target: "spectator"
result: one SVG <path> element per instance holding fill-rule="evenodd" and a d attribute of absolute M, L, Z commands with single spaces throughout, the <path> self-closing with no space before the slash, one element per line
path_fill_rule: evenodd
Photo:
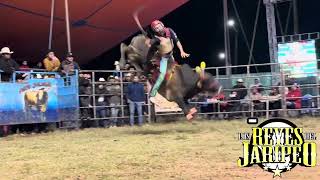
<path fill-rule="evenodd" d="M 141 82 L 146 82 L 147 81 L 147 77 L 143 75 L 140 76 Z"/>
<path fill-rule="evenodd" d="M 228 105 L 226 101 L 225 100 L 225 96 L 222 90 L 220 93 L 221 94 L 218 94 L 210 99 L 209 98 L 208 102 L 213 103 L 213 108 L 214 112 L 225 112 L 227 109 L 227 105 Z M 217 114 L 217 115 L 219 119 L 223 119 L 224 117 L 224 115 L 223 114 L 219 115 L 221 113 Z M 215 113 L 212 117 L 213 119 L 216 118 L 216 114 Z"/>
<path fill-rule="evenodd" d="M 213 104 L 209 102 L 212 97 L 206 92 L 207 93 L 203 93 L 199 94 L 198 101 L 198 102 L 202 103 L 200 105 L 200 112 L 203 113 L 212 113 L 213 111 Z M 210 119 L 212 115 L 207 114 L 203 116 L 205 117 L 203 118 L 207 119 Z"/>
<path fill-rule="evenodd" d="M 238 96 L 239 99 L 244 99 L 247 94 L 247 90 L 245 85 L 244 87 L 244 83 L 243 79 L 239 79 L 238 78 L 237 83 L 234 87 L 233 85 L 234 92 L 235 91 L 237 96 Z"/>
<path fill-rule="evenodd" d="M 108 94 L 112 94 L 113 95 L 109 98 L 109 102 L 111 107 L 111 120 L 112 126 L 116 126 L 117 124 L 119 125 L 123 123 L 119 122 L 118 123 L 118 119 L 120 108 L 121 99 L 120 96 L 121 92 L 121 88 L 119 84 L 114 78 L 114 76 L 110 76 L 108 82 L 109 80 L 110 85 L 107 86 L 107 90 Z"/>
<path fill-rule="evenodd" d="M 74 74 L 76 70 L 80 70 L 79 64 L 74 61 L 74 55 L 73 57 L 72 53 L 68 53 L 65 60 L 62 62 L 60 66 L 60 71 L 61 69 L 62 74 L 67 75 L 74 75 Z"/>
<path fill-rule="evenodd" d="M 286 85 L 291 86 L 295 83 L 297 83 L 296 79 L 292 77 L 288 77 L 290 76 L 288 74 L 285 78 L 285 81 Z"/>
<path fill-rule="evenodd" d="M 125 64 L 124 68 L 121 70 L 128 71 L 129 71 L 130 65 L 131 64 Z M 123 72 L 123 77 L 124 77 L 130 72 L 125 72 L 124 74 Z"/>
<path fill-rule="evenodd" d="M 28 67 L 28 62 L 27 61 L 23 61 L 21 66 L 18 68 L 22 71 L 29 71 L 30 69 L 29 65 Z"/>
<path fill-rule="evenodd" d="M 43 61 L 44 66 L 46 70 L 50 72 L 54 72 L 58 71 L 61 63 L 60 62 L 60 61 L 55 55 L 53 51 L 49 51 L 46 58 Z"/>
<path fill-rule="evenodd" d="M 264 108 L 264 103 L 262 102 L 261 101 L 263 97 L 262 96 L 258 89 L 258 87 L 253 87 L 253 89 L 251 89 L 250 96 L 250 100 L 253 102 L 254 110 L 263 110 Z M 260 112 L 258 112 L 256 116 L 258 117 L 261 116 L 262 113 Z"/>
<path fill-rule="evenodd" d="M 84 107 L 80 109 L 81 115 L 81 119 L 90 119 L 91 117 L 91 113 L 90 109 L 91 105 L 91 96 L 92 91 L 90 81 L 91 83 L 90 77 L 91 79 L 91 75 L 89 74 L 80 74 L 79 77 L 79 94 L 83 96 L 80 96 L 80 107 Z"/>
<path fill-rule="evenodd" d="M 258 88 L 257 89 L 259 92 L 260 94 L 264 89 L 261 83 L 260 84 L 260 79 L 256 78 L 255 80 L 254 78 L 254 84 L 250 86 L 250 89 L 254 88 Z"/>
<path fill-rule="evenodd" d="M 237 93 L 240 91 L 233 91 L 229 96 L 228 100 L 229 100 L 227 104 L 228 104 L 228 112 L 234 112 L 236 113 L 231 113 L 228 115 L 230 119 L 231 118 L 239 119 L 240 117 L 239 118 L 240 113 L 239 113 L 241 105 L 240 107 L 240 95 Z"/>
<path fill-rule="evenodd" d="M 104 96 L 99 96 L 97 100 L 96 105 L 97 106 L 96 109 L 97 115 L 96 113 L 98 119 L 99 118 L 106 118 L 107 116 L 107 108 L 102 106 L 107 106 L 107 101 L 106 101 Z"/>
<path fill-rule="evenodd" d="M 131 83 L 131 73 L 125 73 L 125 78 L 124 76 L 123 82 L 126 82 L 123 85 L 123 91 L 124 99 L 127 100 L 128 100 L 127 96 L 128 92 L 128 86 L 130 81 Z M 124 114 L 125 116 L 129 116 L 129 106 L 128 101 L 124 101 L 124 105 L 127 105 L 124 108 Z"/>
<path fill-rule="evenodd" d="M 115 61 L 114 65 L 115 67 L 116 72 L 113 73 L 113 77 L 114 76 L 120 77 L 120 65 L 119 61 Z"/>
<path fill-rule="evenodd" d="M 95 88 L 96 92 L 96 94 L 99 94 L 97 95 L 102 94 L 106 94 L 108 93 L 106 87 L 106 82 L 104 78 L 99 78 L 97 87 Z"/>
<path fill-rule="evenodd" d="M 19 70 L 19 66 L 17 62 L 11 58 L 11 54 L 13 54 L 13 51 L 9 51 L 11 50 L 7 47 L 3 47 L 0 52 L 1 56 L 0 61 L 0 70 L 2 71 L 1 74 L 1 80 L 4 81 L 9 81 L 12 75 L 15 71 Z"/>
<path fill-rule="evenodd" d="M 281 95 L 278 88 L 274 87 L 271 90 L 271 91 L 268 98 L 269 100 L 269 106 L 270 110 L 276 110 L 281 109 Z M 273 117 L 277 117 L 279 116 L 278 111 L 272 111 L 272 115 Z"/>
<path fill-rule="evenodd" d="M 124 76 L 124 81 L 127 82 L 131 82 L 132 78 L 132 74 L 130 73 L 126 73 L 125 78 Z"/>
<path fill-rule="evenodd" d="M 130 125 L 133 126 L 134 124 L 134 119 L 135 109 L 137 109 L 138 115 L 138 124 L 140 127 L 143 123 L 142 110 L 142 106 L 145 101 L 145 97 L 144 86 L 143 84 L 139 82 L 139 77 L 134 75 L 133 82 L 128 85 L 128 93 L 127 95 L 129 104 L 130 114 Z"/>
<path fill-rule="evenodd" d="M 136 74 L 135 68 L 134 67 L 131 67 L 130 66 L 129 71 L 132 75 L 133 76 L 137 75 Z"/>
<path fill-rule="evenodd" d="M 43 66 L 42 62 L 38 62 L 36 66 L 32 67 L 35 69 L 44 69 Z"/>
<path fill-rule="evenodd" d="M 291 87 L 290 89 L 289 87 L 289 91 L 287 95 L 287 102 L 286 102 L 288 110 L 289 109 L 300 109 L 301 107 L 301 100 L 302 94 L 300 88 L 299 88 L 297 83 L 294 83 Z"/>

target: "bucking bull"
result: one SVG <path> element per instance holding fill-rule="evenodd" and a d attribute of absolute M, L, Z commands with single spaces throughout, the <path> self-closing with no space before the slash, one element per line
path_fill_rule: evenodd
<path fill-rule="evenodd" d="M 197 72 L 193 70 L 190 66 L 186 64 L 180 65 L 177 64 L 172 57 L 168 61 L 167 74 L 165 79 L 161 85 L 158 93 L 159 93 L 168 100 L 176 102 L 183 111 L 187 118 L 189 120 L 193 119 L 195 114 L 198 111 L 193 107 L 191 107 L 185 103 L 190 98 L 201 92 L 208 92 L 213 96 L 217 95 L 221 91 L 221 87 L 217 80 L 210 74 L 203 71 L 201 72 Z M 140 24 L 137 13 L 135 13 L 134 18 L 136 22 L 143 34 L 138 35 L 134 37 L 129 45 L 122 43 L 120 49 L 121 52 L 120 65 L 123 68 L 126 63 L 129 63 L 137 69 L 135 70 L 142 70 L 146 75 L 154 73 L 155 69 L 152 69 L 154 62 L 160 59 L 159 54 L 160 44 L 150 44 L 151 40 Z"/>

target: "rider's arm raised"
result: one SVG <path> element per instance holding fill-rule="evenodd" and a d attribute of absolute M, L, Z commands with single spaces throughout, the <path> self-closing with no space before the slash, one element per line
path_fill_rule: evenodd
<path fill-rule="evenodd" d="M 185 57 L 189 57 L 189 53 L 188 55 L 184 50 L 182 45 L 175 32 L 170 28 L 169 31 L 170 29 L 170 33 L 173 40 L 179 49 L 182 57 L 185 58 Z"/>

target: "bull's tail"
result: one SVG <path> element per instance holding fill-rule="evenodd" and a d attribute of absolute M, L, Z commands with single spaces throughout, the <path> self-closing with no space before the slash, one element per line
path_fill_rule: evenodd
<path fill-rule="evenodd" d="M 141 32 L 146 36 L 147 36 L 147 33 L 143 28 L 141 24 L 138 16 L 141 11 L 145 8 L 144 6 L 140 6 L 133 14 L 133 17 Z"/>

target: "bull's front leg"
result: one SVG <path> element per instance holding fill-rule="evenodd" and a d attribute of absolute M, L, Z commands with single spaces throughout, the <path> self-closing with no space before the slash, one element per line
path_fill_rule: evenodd
<path fill-rule="evenodd" d="M 189 121 L 193 121 L 192 120 L 194 117 L 195 113 L 197 113 L 197 112 L 196 108 L 192 107 L 194 108 L 190 108 L 185 102 L 183 98 L 178 97 L 174 99 L 176 100 L 175 101 L 183 111 L 184 113 L 184 114 Z"/>

